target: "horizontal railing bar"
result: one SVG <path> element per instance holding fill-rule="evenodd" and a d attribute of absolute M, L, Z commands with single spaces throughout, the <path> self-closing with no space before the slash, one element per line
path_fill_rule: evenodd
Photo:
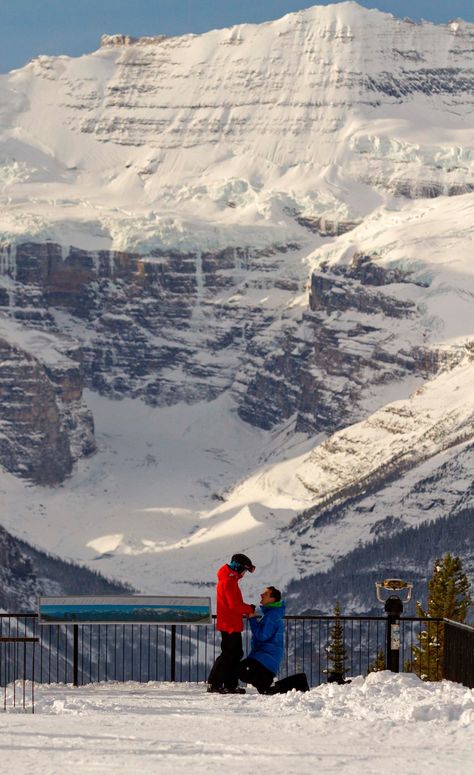
<path fill-rule="evenodd" d="M 326 620 L 330 621 L 336 618 L 335 614 L 329 615 L 306 614 L 300 615 L 287 614 L 284 618 L 291 621 L 298 620 L 314 620 L 312 621 Z M 378 616 L 372 615 L 340 615 L 339 619 L 343 620 L 364 621 L 386 621 L 387 616 L 383 615 Z M 450 621 L 440 617 L 431 617 L 427 615 L 423 617 L 415 617 L 405 616 L 399 617 L 403 621 L 431 621 L 435 622 Z M 38 618 L 38 613 L 0 613 L 0 618 Z M 109 624 L 105 622 L 99 623 L 63 622 L 54 622 L 55 625 L 65 624 L 69 625 L 76 624 L 80 626 L 106 625 Z M 212 619 L 216 620 L 216 615 L 212 614 Z M 128 625 L 132 623 L 124 623 L 124 625 Z M 155 622 L 149 624 L 160 624 Z M 162 625 L 166 627 L 171 625 Z M 458 624 L 456 621 L 452 623 Z"/>
<path fill-rule="evenodd" d="M 0 613 L 0 618 L 11 618 L 9 617 L 24 618 L 26 617 L 31 618 L 38 618 L 38 614 L 37 612 L 33 612 L 21 613 L 13 612 L 11 613 Z"/>
<path fill-rule="evenodd" d="M 473 633 L 474 635 L 474 626 L 465 623 L 461 623 L 456 621 L 445 618 L 444 617 L 443 621 L 458 628 L 466 630 Z"/>
<path fill-rule="evenodd" d="M 331 615 L 289 615 L 283 617 L 288 620 L 295 620 L 332 621 L 339 617 L 340 620 L 359 621 L 387 621 L 387 616 L 362 616 L 341 615 L 337 618 L 335 614 Z M 445 620 L 441 617 L 434 617 L 426 616 L 424 617 L 400 617 L 400 621 L 407 621 L 422 622 L 426 621 L 437 622 L 441 622 Z"/>
<path fill-rule="evenodd" d="M 10 643 L 15 642 L 22 643 L 31 642 L 35 643 L 39 642 L 39 637 L 15 637 L 0 637 L 0 643 Z"/>

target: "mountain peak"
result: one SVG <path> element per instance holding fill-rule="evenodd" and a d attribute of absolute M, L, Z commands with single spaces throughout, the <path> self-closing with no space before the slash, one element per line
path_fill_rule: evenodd
<path fill-rule="evenodd" d="M 136 37 L 125 34 L 118 34 L 102 34 L 100 42 L 101 48 L 121 46 L 142 45 L 157 45 L 170 36 L 165 35 L 145 36 Z"/>

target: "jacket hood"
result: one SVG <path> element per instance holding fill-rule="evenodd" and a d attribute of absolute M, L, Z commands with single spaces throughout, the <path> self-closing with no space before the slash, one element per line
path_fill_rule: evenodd
<path fill-rule="evenodd" d="M 276 605 L 261 605 L 260 608 L 261 611 L 264 616 L 271 616 L 275 618 L 281 618 L 285 615 L 286 607 L 286 603 L 282 600 L 280 605 L 274 606 Z"/>
<path fill-rule="evenodd" d="M 238 579 L 242 578 L 242 574 L 240 574 L 229 566 L 230 565 L 226 564 L 220 568 L 217 572 L 217 577 L 220 582 L 227 578 L 232 577 Z"/>

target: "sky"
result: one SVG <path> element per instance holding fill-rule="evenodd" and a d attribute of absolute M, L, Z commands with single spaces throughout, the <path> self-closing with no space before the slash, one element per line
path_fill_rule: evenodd
<path fill-rule="evenodd" d="M 199 33 L 244 22 L 261 23 L 316 4 L 310 0 L 0 0 L 0 74 L 20 67 L 39 54 L 76 56 L 98 49 L 101 34 L 123 33 L 134 36 L 163 34 L 178 35 L 190 32 Z M 374 2 L 359 0 L 361 5 L 389 12 L 399 17 L 408 16 L 415 20 L 424 19 L 442 24 L 457 17 L 474 22 L 474 0 L 378 0 Z M 319 5 L 329 5 L 323 1 Z"/>

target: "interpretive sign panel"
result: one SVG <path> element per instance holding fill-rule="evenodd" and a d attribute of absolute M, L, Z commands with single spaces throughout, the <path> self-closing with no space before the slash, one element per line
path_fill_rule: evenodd
<path fill-rule="evenodd" d="M 124 596 L 70 596 L 56 597 L 39 597 L 38 605 L 40 624 L 194 624 L 209 624 L 211 620 L 211 599 L 207 597 Z"/>

